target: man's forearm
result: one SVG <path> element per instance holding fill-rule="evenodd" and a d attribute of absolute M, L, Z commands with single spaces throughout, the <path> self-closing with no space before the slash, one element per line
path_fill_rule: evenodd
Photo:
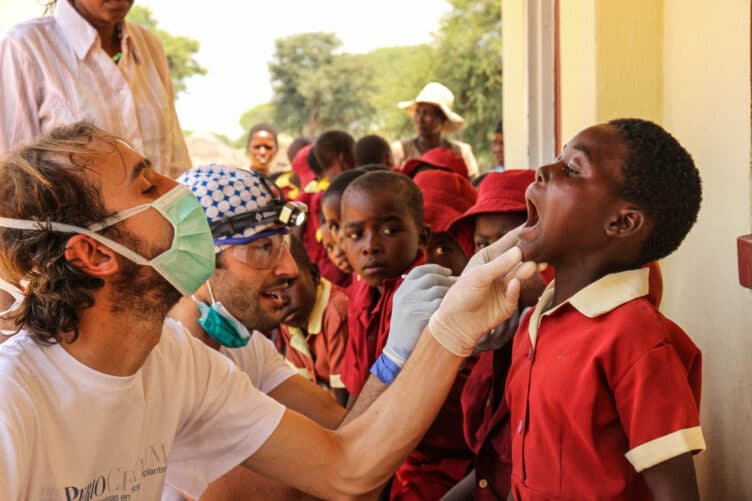
<path fill-rule="evenodd" d="M 339 426 L 343 426 L 362 414 L 386 389 L 388 386 L 373 375 L 371 374 L 367 380 L 360 393 L 350 408 Z"/>
<path fill-rule="evenodd" d="M 385 482 L 402 461 L 413 449 L 433 421 L 446 398 L 463 359 L 451 353 L 439 344 L 426 329 L 401 373 L 384 393 L 359 416 L 337 430 L 337 434 L 341 437 L 346 467 L 358 469 L 358 473 L 348 472 L 347 477 L 362 478 L 366 488 L 373 488 Z"/>

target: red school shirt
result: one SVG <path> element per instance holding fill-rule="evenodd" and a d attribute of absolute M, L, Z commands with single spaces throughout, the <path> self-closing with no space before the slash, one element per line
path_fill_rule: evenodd
<path fill-rule="evenodd" d="M 509 342 L 500 349 L 482 353 L 469 376 L 464 388 L 461 399 L 465 440 L 475 456 L 475 482 L 473 490 L 473 500 L 506 500 L 510 489 L 511 475 L 511 437 L 509 422 L 509 410 L 504 399 L 503 390 L 511 361 L 512 343 Z M 519 320 L 519 316 L 515 316 L 515 327 Z"/>
<path fill-rule="evenodd" d="M 542 313 L 553 297 L 555 281 L 547 287 L 535 309 L 526 315 L 514 340 L 512 359 L 505 394 L 509 406 L 512 440 L 512 492 L 518 501 L 564 499 L 648 500 L 652 498 L 639 472 L 679 455 L 705 449 L 704 439 L 699 424 L 699 411 L 701 383 L 701 354 L 686 334 L 675 324 L 660 314 L 647 298 L 649 270 L 645 268 L 608 275 L 586 287 L 557 307 Z"/>
<path fill-rule="evenodd" d="M 477 358 L 469 358 L 465 362 L 456 377 L 449 394 L 432 424 L 413 452 L 409 455 L 394 475 L 390 495 L 391 500 L 407 501 L 438 500 L 457 483 L 464 478 L 472 467 L 473 454 L 464 439 L 462 410 L 460 400 L 466 382 L 476 362 Z"/>
<path fill-rule="evenodd" d="M 370 368 L 382 352 L 388 336 L 392 310 L 392 301 L 394 294 L 403 281 L 401 277 L 384 280 L 383 285 L 384 292 L 380 296 L 377 289 L 371 287 L 363 280 L 355 280 L 347 290 L 349 296 L 348 315 L 348 341 L 341 369 L 342 380 L 349 394 L 354 398 L 359 394 L 369 375 Z M 422 253 L 416 259 L 403 273 L 407 273 L 414 267 L 425 263 Z"/>
<path fill-rule="evenodd" d="M 316 301 L 307 323 L 306 330 L 285 325 L 280 326 L 280 332 L 286 344 L 285 359 L 304 377 L 315 383 L 324 385 L 328 388 L 345 388 L 341 380 L 340 369 L 347 342 L 347 314 L 348 296 L 339 288 L 323 278 L 317 286 Z"/>

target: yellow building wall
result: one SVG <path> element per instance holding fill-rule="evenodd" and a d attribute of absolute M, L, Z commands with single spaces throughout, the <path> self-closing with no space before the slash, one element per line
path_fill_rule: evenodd
<path fill-rule="evenodd" d="M 616 117 L 633 116 L 651 119 L 666 127 L 692 153 L 703 179 L 703 202 L 698 222 L 678 251 L 662 261 L 665 283 L 662 311 L 685 329 L 704 353 L 701 421 L 709 450 L 695 457 L 702 499 L 752 500 L 752 470 L 749 459 L 752 449 L 752 369 L 752 299 L 752 292 L 738 285 L 735 237 L 752 232 L 750 165 L 752 154 L 750 104 L 750 2 L 746 0 L 725 0 L 709 3 L 703 0 L 560 0 L 561 122 L 563 143 L 584 127 Z M 505 91 L 505 134 L 516 138 L 514 128 L 526 131 L 526 116 L 513 113 L 509 102 L 524 94 L 525 66 L 506 58 L 523 49 L 526 21 L 506 16 L 518 0 L 503 0 Z M 519 21 L 519 29 L 509 26 Z"/>
<path fill-rule="evenodd" d="M 752 500 L 752 467 L 750 461 L 752 446 L 752 292 L 738 286 L 735 236 L 751 232 L 750 203 L 750 5 L 749 0 L 724 0 L 710 4 L 701 0 L 664 0 L 664 124 L 691 152 L 702 175 L 704 199 L 698 222 L 679 251 L 664 261 L 666 286 L 663 311 L 685 328 L 703 352 L 703 396 L 701 417 L 708 450 L 695 458 L 704 500 Z"/>
<path fill-rule="evenodd" d="M 528 96 L 526 70 L 527 60 L 526 56 L 527 48 L 525 35 L 526 17 L 525 3 L 517 0 L 504 0 L 502 4 L 502 34 L 503 40 L 502 47 L 503 69 L 503 106 L 505 161 L 506 168 L 522 168 L 527 167 L 527 156 L 528 130 L 527 125 L 528 109 L 527 100 Z"/>
<path fill-rule="evenodd" d="M 596 39 L 595 8 L 596 0 L 579 0 L 571 2 L 560 1 L 559 23 L 560 27 L 560 78 L 561 144 L 563 145 L 580 130 L 597 122 L 596 77 L 596 45 L 592 42 Z"/>
<path fill-rule="evenodd" d="M 662 46 L 662 0 L 624 0 L 616 1 L 578 0 L 560 2 L 561 112 L 562 145 L 586 126 L 620 117 L 636 116 L 660 122 L 662 111 L 662 51 L 655 49 Z"/>

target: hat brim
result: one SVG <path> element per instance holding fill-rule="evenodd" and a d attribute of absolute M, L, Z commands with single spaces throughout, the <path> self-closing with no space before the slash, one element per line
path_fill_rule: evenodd
<path fill-rule="evenodd" d="M 418 103 L 427 103 L 439 107 L 447 118 L 447 119 L 442 128 L 442 132 L 446 134 L 451 134 L 460 130 L 464 124 L 464 118 L 458 114 L 449 109 L 445 104 L 437 102 L 423 100 L 419 101 L 412 100 L 410 101 L 403 101 L 398 103 L 398 107 L 404 110 L 409 116 L 413 117 L 415 113 L 415 108 Z"/>
<path fill-rule="evenodd" d="M 523 212 L 527 211 L 527 205 L 513 200 L 505 199 L 487 199 L 472 206 L 472 207 L 456 218 L 450 223 L 447 231 L 455 237 L 459 234 L 462 228 L 468 225 L 472 225 L 472 218 L 480 214 L 497 213 L 508 213 Z"/>

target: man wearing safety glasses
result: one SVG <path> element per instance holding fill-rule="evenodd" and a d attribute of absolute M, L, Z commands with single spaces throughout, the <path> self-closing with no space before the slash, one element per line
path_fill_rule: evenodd
<path fill-rule="evenodd" d="M 197 499 L 208 483 L 238 464 L 324 499 L 352 498 L 373 492 L 385 482 L 426 431 L 446 397 L 458 369 L 482 335 L 515 312 L 520 282 L 535 273 L 535 263 L 522 263 L 514 234 L 477 253 L 456 283 L 443 268 L 414 269 L 404 282 L 416 293 L 395 296 L 395 303 L 414 301 L 429 304 L 446 293 L 406 362 L 403 347 L 387 343 L 388 364 L 404 365 L 388 389 L 359 416 L 331 431 L 258 391 L 233 363 L 191 336 L 166 314 L 181 296 L 192 296 L 212 275 L 216 266 L 213 239 L 202 205 L 186 187 L 156 173 L 147 160 L 121 140 L 85 123 L 55 130 L 0 160 L 0 277 L 15 285 L 25 283 L 20 307 L 10 315 L 20 331 L 0 346 L 0 486 L 3 500 L 48 499 L 159 499 L 165 480 Z"/>
<path fill-rule="evenodd" d="M 205 165 L 188 170 L 178 180 L 196 195 L 206 214 L 212 234 L 216 256 L 216 272 L 189 298 L 184 298 L 169 312 L 169 317 L 179 321 L 196 337 L 228 357 L 244 372 L 248 374 L 254 386 L 288 408 L 299 412 L 325 427 L 333 429 L 343 423 L 346 412 L 326 391 L 301 376 L 287 364 L 271 342 L 258 331 L 269 331 L 280 324 L 287 289 L 299 273 L 290 251 L 290 230 L 303 222 L 307 214 L 305 205 L 295 202 L 286 202 L 280 190 L 260 173 L 217 165 Z M 293 499 L 300 495 L 287 486 L 252 472 L 246 468 L 238 467 L 211 484 L 203 496 L 209 499 L 260 498 Z M 352 419 L 373 401 L 387 386 L 373 376 L 362 397 L 346 420 Z"/>

